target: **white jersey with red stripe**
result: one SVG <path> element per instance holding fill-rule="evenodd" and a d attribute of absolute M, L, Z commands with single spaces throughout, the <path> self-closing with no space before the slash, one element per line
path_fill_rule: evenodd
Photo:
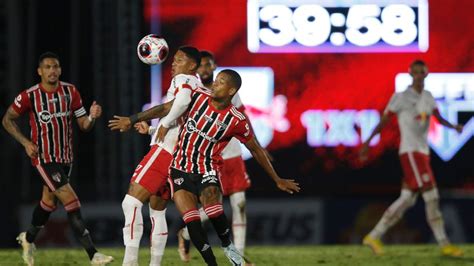
<path fill-rule="evenodd" d="M 400 154 L 408 152 L 413 152 L 417 151 L 425 154 L 429 154 L 429 150 L 427 136 L 430 123 L 430 117 L 437 108 L 435 100 L 431 93 L 424 89 L 420 94 L 410 86 L 405 91 L 393 94 L 384 112 L 385 113 L 393 113 L 397 115 L 401 138 L 399 152 Z"/>
<path fill-rule="evenodd" d="M 172 167 L 184 172 L 197 174 L 214 173 L 218 170 L 222 160 L 221 152 L 233 137 L 237 138 L 241 142 L 245 143 L 253 137 L 251 130 L 246 117 L 231 104 L 223 110 L 219 110 L 214 107 L 211 102 L 210 91 L 200 88 L 191 93 L 191 98 L 184 124 L 180 130 L 178 142 L 174 153 Z"/>
<path fill-rule="evenodd" d="M 82 104 L 81 95 L 74 85 L 60 80 L 58 86 L 54 91 L 47 91 L 39 84 L 21 92 L 16 98 L 11 108 L 21 115 L 29 112 L 29 119 L 31 130 L 31 138 L 32 142 L 38 145 L 39 157 L 32 159 L 32 164 L 35 165 L 55 162 L 68 164 L 73 162 L 73 143 L 72 139 L 73 133 L 72 125 L 73 117 L 79 118 L 88 114 Z"/>
<path fill-rule="evenodd" d="M 176 95 L 181 88 L 187 88 L 195 91 L 198 87 L 202 87 L 202 83 L 200 81 L 196 76 L 192 75 L 178 74 L 172 80 L 169 88 L 166 95 L 164 102 L 168 102 L 174 99 Z M 171 154 L 173 153 L 178 137 L 179 129 L 178 123 L 176 121 L 169 130 L 165 137 L 163 142 L 157 143 L 156 141 L 156 137 L 158 130 L 155 130 L 152 136 L 150 145 L 154 145 L 156 144 L 162 147 Z M 161 120 L 157 127 L 157 129 L 161 126 L 162 122 Z"/>
<path fill-rule="evenodd" d="M 240 142 L 237 138 L 232 138 L 228 145 L 223 149 L 222 153 L 222 157 L 224 160 L 227 159 L 242 156 L 242 151 L 241 147 Z M 238 110 L 243 113 L 243 112 L 245 108 L 238 93 L 237 92 L 232 99 L 232 103 L 237 109 Z"/>

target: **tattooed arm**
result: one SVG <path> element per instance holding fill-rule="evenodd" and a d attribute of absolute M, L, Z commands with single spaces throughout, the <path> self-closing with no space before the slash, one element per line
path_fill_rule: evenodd
<path fill-rule="evenodd" d="M 169 102 L 159 105 L 153 107 L 149 109 L 131 116 L 130 117 L 114 116 L 114 119 L 110 120 L 108 125 L 111 130 L 120 130 L 120 132 L 128 131 L 131 127 L 133 125 L 138 122 L 144 121 L 148 121 L 157 118 L 161 118 L 167 115 L 170 110 L 172 105 L 174 101 L 169 101 Z"/>
<path fill-rule="evenodd" d="M 4 116 L 3 115 L 2 124 L 6 131 L 21 144 L 23 145 L 27 154 L 30 158 L 34 158 L 38 156 L 38 149 L 37 145 L 33 143 L 30 139 L 23 135 L 18 126 L 15 120 L 21 116 L 10 106 Z"/>

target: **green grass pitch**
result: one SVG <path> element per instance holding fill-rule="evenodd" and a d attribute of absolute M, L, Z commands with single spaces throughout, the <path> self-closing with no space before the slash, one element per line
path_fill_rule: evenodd
<path fill-rule="evenodd" d="M 474 265 L 474 245 L 462 245 L 465 255 L 461 258 L 449 258 L 440 256 L 438 247 L 434 245 L 401 245 L 387 246 L 385 255 L 376 258 L 368 248 L 362 246 L 348 245 L 342 246 L 338 245 L 330 246 L 249 246 L 245 253 L 256 266 L 299 265 L 348 265 L 352 266 L 363 265 L 398 265 L 402 266 L 409 265 Z M 43 249 L 39 248 L 36 254 L 35 265 L 88 265 L 87 257 L 84 251 L 80 249 Z M 179 259 L 176 247 L 168 247 L 165 252 L 162 265 L 178 265 L 199 266 L 204 264 L 196 250 L 192 249 L 192 259 L 190 263 L 182 263 Z M 22 265 L 20 249 L 0 250 L 0 265 Z M 101 252 L 114 256 L 115 260 L 111 265 L 120 265 L 123 257 L 123 248 L 100 248 Z M 220 248 L 214 247 L 213 249 L 217 257 L 219 265 L 230 265 Z M 149 265 L 149 252 L 148 248 L 141 248 L 140 253 L 140 265 Z"/>

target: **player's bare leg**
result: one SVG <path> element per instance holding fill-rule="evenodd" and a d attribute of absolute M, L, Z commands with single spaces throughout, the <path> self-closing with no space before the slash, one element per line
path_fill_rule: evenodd
<path fill-rule="evenodd" d="M 95 247 L 91 239 L 89 232 L 85 226 L 82 218 L 80 209 L 81 205 L 77 196 L 70 184 L 66 184 L 53 192 L 56 197 L 61 201 L 65 209 L 68 214 L 68 219 L 77 239 L 86 251 L 93 265 L 103 265 L 112 262 L 113 260 L 112 256 L 107 256 L 98 252 Z"/>
<path fill-rule="evenodd" d="M 444 226 L 444 221 L 441 212 L 439 208 L 439 195 L 438 191 L 436 187 L 426 189 L 422 192 L 422 196 L 425 202 L 425 207 L 426 217 L 427 221 L 430 226 L 437 241 L 441 249 L 442 254 L 448 256 L 458 257 L 463 255 L 463 251 L 457 247 L 451 244 L 446 234 Z"/>
<path fill-rule="evenodd" d="M 184 190 L 179 190 L 174 193 L 173 199 L 178 210 L 182 215 L 190 236 L 192 242 L 196 248 L 201 254 L 205 261 L 209 265 L 217 265 L 216 260 L 208 240 L 207 236 L 202 227 L 199 212 L 197 208 L 197 197 L 192 193 L 188 191 Z"/>
<path fill-rule="evenodd" d="M 22 232 L 17 238 L 19 244 L 22 246 L 23 250 L 22 257 L 25 263 L 29 265 L 34 265 L 34 253 L 36 249 L 34 242 L 37 235 L 44 226 L 49 218 L 50 214 L 56 209 L 56 198 L 53 193 L 49 191 L 48 187 L 43 186 L 42 196 L 40 202 L 35 208 L 33 213 L 32 222 L 30 228 L 26 232 Z"/>
<path fill-rule="evenodd" d="M 125 222 L 123 230 L 123 236 L 125 248 L 125 252 L 123 261 L 123 265 L 129 265 L 131 266 L 138 265 L 138 254 L 140 241 L 143 234 L 143 222 L 142 209 L 143 203 L 147 201 L 151 196 L 150 192 L 138 183 L 132 182 L 129 187 L 129 189 L 122 202 L 122 207 L 125 219 Z"/>
<path fill-rule="evenodd" d="M 233 265 L 243 265 L 244 263 L 243 255 L 237 250 L 233 244 L 230 239 L 230 228 L 223 210 L 222 201 L 222 196 L 218 187 L 216 186 L 208 186 L 202 191 L 200 196 L 200 200 L 203 206 L 205 212 L 209 218 L 215 229 L 221 241 L 223 250 L 225 254 L 229 260 Z"/>
<path fill-rule="evenodd" d="M 403 183 L 401 193 L 398 199 L 390 205 L 390 206 L 385 212 L 382 217 L 374 228 L 369 234 L 365 236 L 363 240 L 363 244 L 369 246 L 376 255 L 381 255 L 384 253 L 383 246 L 381 239 L 385 232 L 399 221 L 406 211 L 416 203 L 417 197 L 417 192 L 411 191 L 405 183 Z"/>
<path fill-rule="evenodd" d="M 163 256 L 168 236 L 168 229 L 166 219 L 166 210 L 167 200 L 163 200 L 160 196 L 152 195 L 149 200 L 150 222 L 151 220 L 152 228 L 150 235 L 150 241 L 151 245 L 150 249 L 151 253 L 150 266 L 157 266 L 161 265 L 161 261 Z"/>

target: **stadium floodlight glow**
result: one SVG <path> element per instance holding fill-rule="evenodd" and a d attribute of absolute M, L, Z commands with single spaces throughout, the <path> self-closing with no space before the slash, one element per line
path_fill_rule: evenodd
<path fill-rule="evenodd" d="M 474 112 L 474 73 L 430 73 L 425 80 L 425 89 L 431 92 L 436 100 L 440 114 L 451 123 L 458 124 L 458 114 L 461 112 Z M 433 150 L 442 160 L 447 161 L 451 160 L 467 141 L 471 139 L 474 134 L 474 117 L 471 117 L 464 126 L 463 133 L 458 133 L 454 130 L 442 126 L 432 120 L 428 136 L 429 145 Z M 406 73 L 401 73 L 396 75 L 395 82 L 395 89 L 397 93 L 403 91 L 411 84 L 412 80 L 410 75 Z"/>

